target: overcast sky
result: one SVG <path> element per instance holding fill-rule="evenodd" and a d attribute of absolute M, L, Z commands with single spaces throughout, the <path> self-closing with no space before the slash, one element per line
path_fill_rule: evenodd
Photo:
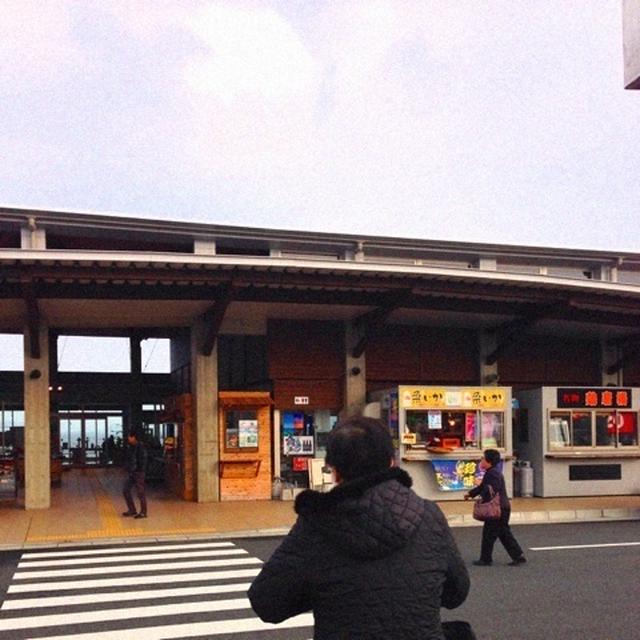
<path fill-rule="evenodd" d="M 205 1 L 193 0 L 0 0 L 0 202 L 4 204 L 123 214 L 251 226 L 470 241 L 638 251 L 640 93 L 623 90 L 621 0 L 360 0 Z"/>

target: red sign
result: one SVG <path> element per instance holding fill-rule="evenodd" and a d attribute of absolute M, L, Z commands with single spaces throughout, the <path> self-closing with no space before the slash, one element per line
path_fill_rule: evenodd
<path fill-rule="evenodd" d="M 308 467 L 308 458 L 299 456 L 293 456 L 292 459 L 292 471 L 306 471 Z"/>
<path fill-rule="evenodd" d="M 606 388 L 558 388 L 557 393 L 557 404 L 558 408 L 600 408 L 629 409 L 632 405 L 631 388 L 622 388 L 608 387 Z"/>

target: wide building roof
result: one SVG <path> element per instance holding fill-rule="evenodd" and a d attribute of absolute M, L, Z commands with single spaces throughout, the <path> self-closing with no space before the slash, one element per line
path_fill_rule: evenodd
<path fill-rule="evenodd" d="M 496 328 L 515 323 L 527 331 L 611 339 L 635 339 L 640 313 L 640 254 L 635 253 L 488 244 L 252 228 L 90 213 L 0 207 L 0 331 L 21 331 L 36 312 L 58 331 L 185 327 L 202 314 L 222 318 L 221 331 L 259 331 L 259 324 L 273 317 L 329 319 Z"/>

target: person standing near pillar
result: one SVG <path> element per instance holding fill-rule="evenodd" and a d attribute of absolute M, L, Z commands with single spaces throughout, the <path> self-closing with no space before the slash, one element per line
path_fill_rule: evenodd
<path fill-rule="evenodd" d="M 138 519 L 147 517 L 147 504 L 145 490 L 145 479 L 147 464 L 147 452 L 145 447 L 141 441 L 141 433 L 136 430 L 131 430 L 128 435 L 127 439 L 128 443 L 125 460 L 125 467 L 127 474 L 123 488 L 123 493 L 127 506 L 127 510 L 122 515 L 126 517 L 134 517 Z M 133 499 L 132 492 L 134 486 L 140 503 L 140 511 L 136 512 L 135 503 Z"/>

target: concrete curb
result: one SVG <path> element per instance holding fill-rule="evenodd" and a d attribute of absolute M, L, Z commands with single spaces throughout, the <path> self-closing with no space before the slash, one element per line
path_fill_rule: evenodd
<path fill-rule="evenodd" d="M 222 532 L 216 531 L 193 534 L 158 535 L 105 538 L 98 538 L 90 540 L 66 540 L 32 543 L 26 542 L 20 545 L 0 545 L 0 551 L 32 550 L 48 548 L 63 548 L 116 545 L 121 544 L 144 544 L 162 542 L 173 542 L 212 539 L 276 537 L 287 535 L 290 527 L 276 527 L 274 528 L 228 531 Z M 511 525 L 551 524 L 596 522 L 631 521 L 640 520 L 640 508 L 626 508 L 612 509 L 603 508 L 599 509 L 589 509 L 538 511 L 517 511 L 511 513 Z M 482 523 L 474 520 L 470 514 L 451 514 L 447 519 L 451 527 L 480 527 Z"/>

